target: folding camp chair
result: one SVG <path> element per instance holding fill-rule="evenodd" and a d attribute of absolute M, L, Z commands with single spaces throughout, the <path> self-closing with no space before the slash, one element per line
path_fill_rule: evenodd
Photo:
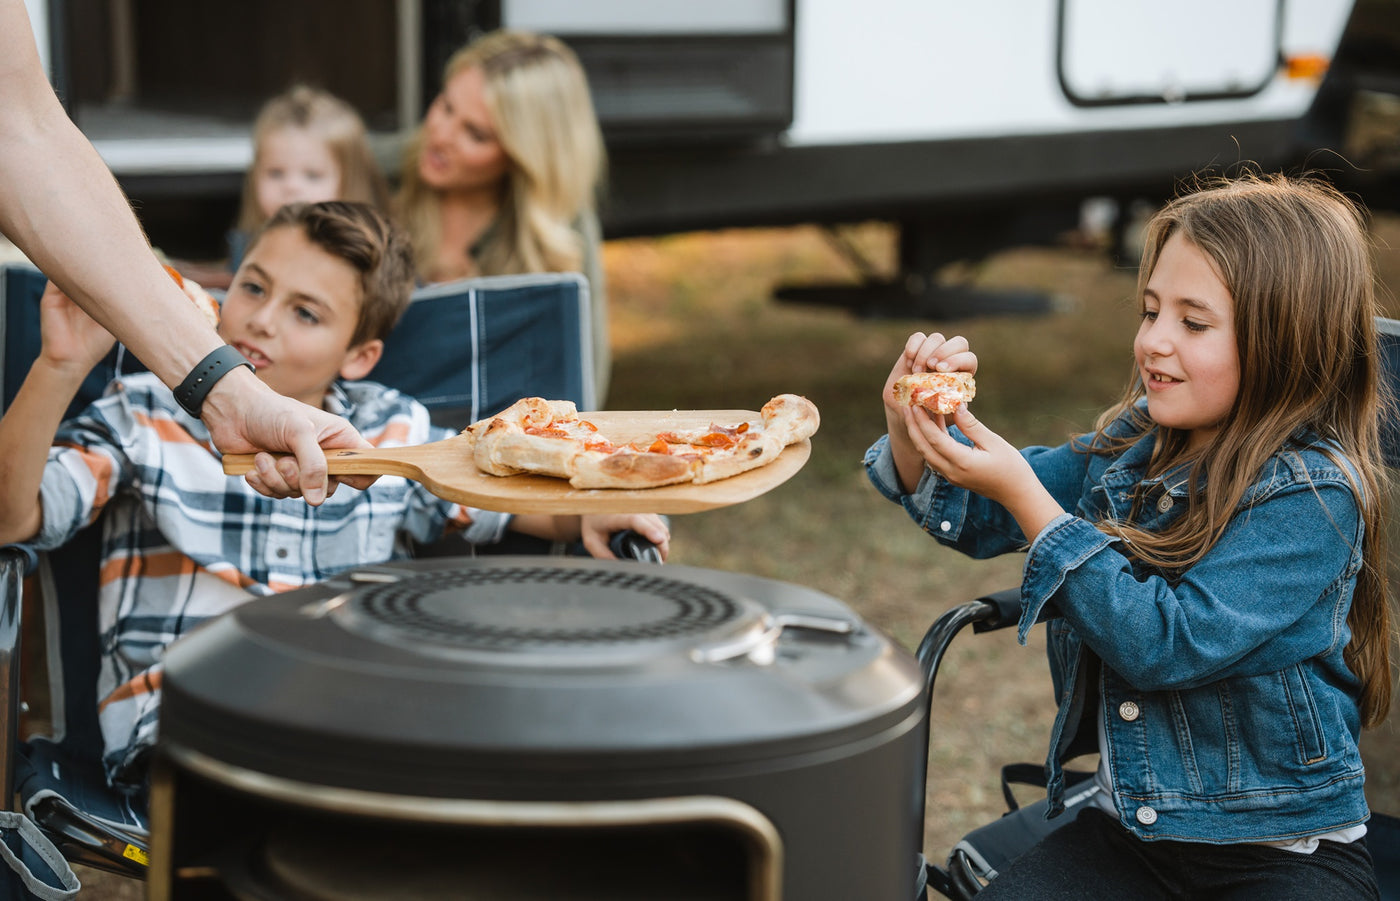
<path fill-rule="evenodd" d="M 926 897 L 924 885 L 951 899 L 965 901 L 978 893 L 1020 854 L 1061 825 L 1070 822 L 1082 806 L 1090 802 L 1097 790 L 1089 773 L 1067 774 L 1066 810 L 1052 820 L 1045 817 L 1047 803 L 1044 799 L 1019 807 L 1010 787 L 1017 782 L 1044 786 L 1043 770 L 1038 764 L 1013 764 L 1002 769 L 1002 789 L 1009 809 L 1001 817 L 966 834 L 948 854 L 945 864 L 924 863 L 918 898 Z M 990 594 L 947 610 L 926 632 L 917 652 L 931 700 L 939 666 L 954 637 L 970 624 L 976 633 L 1017 626 L 1020 614 L 1019 587 Z M 1366 843 L 1375 863 L 1383 901 L 1400 901 L 1400 816 L 1373 811 L 1367 826 Z M 1386 379 L 1393 397 L 1400 398 L 1400 320 L 1377 319 Z M 1381 423 L 1384 455 L 1387 465 L 1400 468 L 1400 408 L 1386 410 Z"/>
<path fill-rule="evenodd" d="M 573 401 L 582 411 L 596 408 L 590 299 L 587 279 L 576 273 L 545 273 L 466 279 L 415 289 L 410 306 L 385 343 L 384 353 L 370 377 L 414 396 L 431 411 L 435 423 L 459 429 L 528 395 Z"/>
<path fill-rule="evenodd" d="M 102 742 L 97 716 L 96 683 L 100 653 L 97 624 L 97 582 L 101 523 L 86 528 L 64 547 L 40 556 L 24 546 L 0 547 L 0 789 L 8 799 L 19 795 L 19 810 L 0 804 L 0 860 L 0 901 L 13 897 L 69 898 L 78 888 L 68 860 L 142 879 L 147 861 L 145 798 L 124 796 L 107 785 L 100 765 Z M 594 396 L 587 281 L 573 273 L 471 279 L 417 290 L 403 320 L 391 336 L 372 378 L 422 398 L 440 425 L 458 427 L 531 394 L 573 400 L 583 409 L 592 408 Z M 0 400 L 8 406 L 39 350 L 38 302 L 46 280 L 38 270 L 23 266 L 0 266 L 0 327 L 4 357 L 0 371 Z M 41 588 L 52 723 L 49 734 L 18 739 L 20 626 L 25 582 Z M 70 413 L 96 398 L 117 371 L 140 371 L 141 363 L 118 349 L 89 376 Z M 660 562 L 655 548 L 631 532 L 614 535 L 611 549 L 621 558 Z"/>
<path fill-rule="evenodd" d="M 533 395 L 573 401 L 582 411 L 596 408 L 589 287 L 585 277 L 577 273 L 544 273 L 466 279 L 415 289 L 408 309 L 385 343 L 384 354 L 370 377 L 418 398 L 441 426 L 460 428 L 485 415 L 499 411 L 520 398 Z M 39 301 L 47 278 L 38 270 L 26 264 L 0 266 L 0 402 L 7 407 L 39 352 Z M 99 396 L 116 371 L 137 372 L 144 368 L 136 358 L 117 349 L 92 372 L 70 413 Z"/>

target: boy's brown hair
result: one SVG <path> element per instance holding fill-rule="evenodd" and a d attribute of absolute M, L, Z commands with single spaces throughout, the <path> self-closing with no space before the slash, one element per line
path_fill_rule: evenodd
<path fill-rule="evenodd" d="M 412 249 L 405 233 L 369 204 L 343 201 L 326 201 L 311 204 L 299 203 L 284 206 L 268 220 L 249 246 L 249 252 L 261 237 L 274 228 L 297 227 L 312 243 L 355 268 L 360 277 L 360 289 L 358 321 L 349 346 L 354 347 L 367 341 L 385 338 L 397 323 L 409 302 L 414 283 L 414 271 Z"/>

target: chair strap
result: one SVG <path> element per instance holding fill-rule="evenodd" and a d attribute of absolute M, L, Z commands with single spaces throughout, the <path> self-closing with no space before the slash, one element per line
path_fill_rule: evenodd
<path fill-rule="evenodd" d="M 1046 778 L 1043 766 L 1029 763 L 1015 763 L 1002 766 L 1000 780 L 1003 795 L 1007 805 L 1008 812 L 1019 810 L 1019 804 L 1011 788 L 1013 784 L 1025 785 L 1042 788 L 1046 788 Z"/>
<path fill-rule="evenodd" d="M 0 856 L 10 872 L 0 874 L 0 889 L 16 889 L 21 893 L 17 896 L 8 891 L 3 897 L 16 897 L 22 901 L 67 901 L 76 897 L 81 886 L 79 880 L 57 847 L 22 812 L 0 811 Z M 14 885 L 17 876 L 20 886 Z"/>
<path fill-rule="evenodd" d="M 1012 785 L 1023 785 L 1044 789 L 1048 785 L 1043 765 L 1028 763 L 1015 763 L 1002 766 L 1000 778 L 1003 795 L 1007 805 L 1007 813 L 1019 810 L 1019 804 L 1012 790 Z M 1066 769 L 1064 773 L 1066 787 L 1074 786 L 1087 779 L 1091 779 L 1095 774 L 1091 771 L 1072 770 Z"/>

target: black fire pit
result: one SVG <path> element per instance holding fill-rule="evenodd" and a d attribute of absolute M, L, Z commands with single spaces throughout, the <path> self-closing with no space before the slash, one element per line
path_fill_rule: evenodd
<path fill-rule="evenodd" d="M 319 586 L 250 602 L 172 646 L 166 662 L 161 736 L 153 778 L 151 898 L 303 898 L 800 899 L 912 899 L 920 839 L 927 728 L 917 662 L 829 595 L 777 581 L 679 566 L 533 557 L 426 561 L 361 569 Z"/>

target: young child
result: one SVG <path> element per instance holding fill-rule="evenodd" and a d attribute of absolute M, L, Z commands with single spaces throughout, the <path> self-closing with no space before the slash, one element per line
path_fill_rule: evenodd
<path fill-rule="evenodd" d="M 125 377 L 76 418 L 60 425 L 59 418 L 88 371 L 112 345 L 111 336 L 54 288 L 41 304 L 43 348 L 0 426 L 0 543 L 31 540 L 40 549 L 57 547 L 106 510 L 99 614 L 104 652 L 98 690 L 107 771 L 114 784 L 139 786 L 144 776 L 143 756 L 154 740 L 162 650 L 186 631 L 247 599 L 314 583 L 346 569 L 406 556 L 407 539 L 432 542 L 447 528 L 462 528 L 472 544 L 493 544 L 509 529 L 558 541 L 581 540 L 594 556 L 608 557 L 607 540 L 612 532 L 632 528 L 667 551 L 668 533 L 659 516 L 518 516 L 468 509 L 440 500 L 411 480 L 384 476 L 361 491 L 339 490 L 318 507 L 264 498 L 238 477 L 225 476 L 204 424 L 182 412 L 171 391 L 149 373 Z M 373 445 L 399 446 L 446 438 L 449 430 L 431 427 L 425 407 L 396 391 L 365 380 L 380 356 L 383 340 L 406 306 L 412 283 L 412 256 L 403 233 L 367 205 L 335 202 L 283 207 L 254 240 L 223 305 L 219 334 L 246 357 L 264 382 L 280 393 L 343 416 Z M 264 454 L 260 475 L 283 492 L 295 489 Z"/>
<path fill-rule="evenodd" d="M 1137 290 L 1142 322 L 1134 343 L 1135 373 L 1124 399 L 1100 418 L 1093 432 L 1059 447 L 1014 448 L 962 408 L 946 418 L 896 404 L 892 388 L 899 376 L 918 371 L 976 371 L 977 358 L 963 337 L 911 335 L 883 391 L 889 433 L 867 452 L 866 469 L 874 485 L 939 541 L 977 558 L 1025 550 L 1020 639 L 1044 618 L 1059 710 L 1046 763 L 1051 816 L 1064 810 L 1065 760 L 1098 749 L 1097 800 L 1002 872 L 984 893 L 985 898 L 1375 898 L 1378 890 L 1364 838 L 1368 816 L 1358 733 L 1382 721 L 1390 704 L 1392 636 L 1386 590 L 1373 273 L 1361 215 L 1344 197 L 1321 181 L 1248 177 L 1212 184 L 1165 206 L 1149 224 Z"/>
<path fill-rule="evenodd" d="M 238 220 L 229 237 L 231 270 L 237 269 L 248 240 L 286 203 L 342 200 L 367 203 L 384 212 L 389 207 L 388 183 L 370 148 L 364 121 L 351 105 L 330 93 L 300 84 L 266 101 L 255 120 L 252 132 L 254 157 L 245 177 Z"/>

